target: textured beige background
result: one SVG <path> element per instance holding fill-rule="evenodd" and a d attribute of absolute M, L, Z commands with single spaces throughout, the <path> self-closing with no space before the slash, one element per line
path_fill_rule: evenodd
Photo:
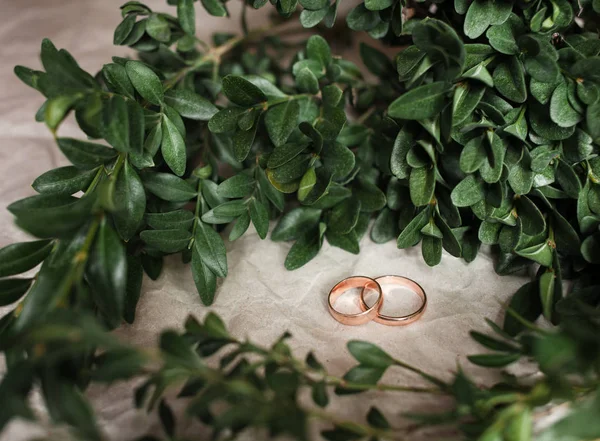
<path fill-rule="evenodd" d="M 235 243 L 227 243 L 230 275 L 219 283 L 217 300 L 211 310 L 221 314 L 236 337 L 248 336 L 263 344 L 269 344 L 287 329 L 293 334 L 292 345 L 301 357 L 312 348 L 333 374 L 342 375 L 353 363 L 345 348 L 346 340 L 363 339 L 376 343 L 397 357 L 447 379 L 460 363 L 484 385 L 493 379 L 482 370 L 469 365 L 465 355 L 479 352 L 480 348 L 468 338 L 468 329 L 486 329 L 483 317 L 501 320 L 501 305 L 524 282 L 521 278 L 496 276 L 488 256 L 480 256 L 471 266 L 444 253 L 442 265 L 432 269 L 423 264 L 419 249 L 398 250 L 393 242 L 376 246 L 367 236 L 361 241 L 361 255 L 355 256 L 325 244 L 319 256 L 300 270 L 288 273 L 282 265 L 290 245 L 259 240 L 253 229 Z M 34 178 L 51 168 L 67 164 L 44 125 L 35 123 L 34 115 L 43 99 L 38 93 L 22 84 L 12 73 L 13 66 L 19 64 L 39 68 L 39 46 L 43 37 L 50 37 L 59 48 L 67 48 L 86 70 L 95 72 L 114 55 L 127 53 L 126 49 L 112 47 L 112 33 L 120 18 L 118 8 L 121 0 L 0 0 L 0 42 L 0 222 L 0 246 L 28 238 L 14 226 L 5 207 L 11 202 L 34 193 L 30 186 Z M 353 275 L 403 274 L 418 281 L 428 293 L 431 304 L 422 320 L 406 328 L 391 328 L 372 323 L 359 327 L 343 327 L 330 317 L 326 308 L 326 294 L 335 281 Z M 209 310 L 200 304 L 189 269 L 172 258 L 160 279 L 155 282 L 145 280 L 136 323 L 122 328 L 118 333 L 138 345 L 154 345 L 159 331 L 167 327 L 180 327 L 188 313 L 203 317 Z M 155 418 L 132 410 L 132 386 L 131 382 L 104 388 L 95 387 L 89 392 L 109 440 L 125 440 L 140 434 L 157 430 Z M 388 394 L 366 393 L 360 398 L 336 398 L 328 409 L 341 417 L 361 421 L 369 407 L 376 403 L 396 426 L 402 425 L 398 418 L 402 411 L 430 409 L 444 405 L 443 401 L 406 394 Z M 237 30 L 237 6 L 235 10 L 231 20 L 210 18 L 202 11 L 197 14 L 201 38 L 214 31 Z M 14 422 L 0 437 L 2 441 L 18 441 L 49 433 L 47 429 Z M 396 371 L 387 373 L 384 380 L 390 384 L 410 385 L 419 383 L 413 376 Z M 61 127 L 61 135 L 78 135 L 75 126 Z M 148 0 L 148 5 L 165 10 L 164 0 Z M 260 13 L 251 15 L 251 27 L 263 20 Z M 198 435 L 203 429 L 190 426 L 187 431 Z"/>

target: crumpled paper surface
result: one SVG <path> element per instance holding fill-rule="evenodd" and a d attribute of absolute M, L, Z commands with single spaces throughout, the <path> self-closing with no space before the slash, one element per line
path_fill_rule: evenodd
<path fill-rule="evenodd" d="M 470 265 L 445 253 L 439 266 L 430 269 L 422 260 L 419 249 L 398 250 L 393 242 L 378 246 L 366 236 L 361 242 L 361 253 L 356 256 L 325 244 L 318 257 L 299 270 L 288 272 L 282 266 L 290 244 L 261 241 L 252 228 L 236 243 L 227 243 L 230 276 L 219 282 L 216 302 L 212 308 L 205 308 L 199 300 L 189 269 L 175 258 L 168 259 L 163 275 L 155 283 L 145 278 L 135 324 L 123 326 L 117 334 L 137 345 L 154 346 L 160 331 L 166 328 L 179 328 L 190 313 L 200 318 L 210 311 L 218 312 L 234 335 L 249 338 L 268 346 L 286 330 L 292 333 L 291 345 L 300 358 L 312 349 L 333 375 L 342 375 L 355 363 L 344 346 L 351 339 L 367 340 L 377 344 L 396 357 L 443 378 L 449 378 L 460 363 L 482 385 L 495 381 L 495 374 L 469 364 L 465 355 L 482 352 L 482 348 L 469 338 L 468 331 L 474 329 L 486 331 L 485 318 L 502 321 L 502 307 L 524 281 L 523 277 L 501 277 L 495 274 L 491 259 L 483 253 Z M 41 95 L 21 83 L 11 71 L 16 64 L 39 68 L 39 49 L 42 38 L 49 37 L 60 48 L 67 48 L 86 70 L 95 72 L 114 55 L 126 55 L 129 50 L 112 46 L 112 33 L 120 19 L 118 7 L 122 1 L 72 0 L 1 0 L 0 53 L 0 219 L 3 227 L 0 233 L 0 246 L 30 238 L 15 227 L 11 215 L 4 209 L 9 203 L 35 193 L 29 185 L 35 178 L 49 169 L 67 164 L 44 124 L 35 123 L 34 114 L 43 101 Z M 430 300 L 427 311 L 421 320 L 407 327 L 387 327 L 374 323 L 356 327 L 344 326 L 333 320 L 326 308 L 327 293 L 336 282 L 351 275 L 376 275 L 399 274 L 412 278 L 423 286 Z M 128 440 L 145 433 L 158 433 L 159 427 L 155 417 L 132 409 L 133 381 L 105 387 L 93 386 L 89 392 L 101 426 L 110 440 Z M 363 421 L 370 406 L 376 404 L 390 421 L 397 422 L 401 412 L 432 410 L 448 403 L 435 397 L 423 397 L 407 393 L 370 393 L 334 399 L 327 409 L 342 419 Z M 211 18 L 198 6 L 198 28 L 202 38 L 216 31 L 237 31 L 238 3 L 232 6 L 232 20 Z M 16 421 L 10 424 L 0 437 L 1 441 L 19 441 L 50 433 L 47 426 Z M 383 382 L 404 385 L 422 384 L 416 376 L 392 369 L 386 373 Z M 181 426 L 183 433 L 194 434 L 201 440 L 204 429 L 187 422 Z M 71 122 L 60 129 L 61 136 L 81 136 Z M 251 26 L 264 25 L 265 17 L 260 12 L 249 15 Z M 165 0 L 147 0 L 155 10 L 165 10 Z M 182 414 L 183 406 L 175 405 L 177 413 Z M 40 405 L 37 396 L 33 405 Z"/>

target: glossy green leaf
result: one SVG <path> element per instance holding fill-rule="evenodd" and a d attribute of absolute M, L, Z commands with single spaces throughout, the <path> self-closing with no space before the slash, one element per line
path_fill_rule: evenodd
<path fill-rule="evenodd" d="M 140 238 L 149 246 L 165 253 L 175 253 L 181 251 L 187 247 L 192 237 L 190 232 L 186 230 L 174 229 L 169 229 L 167 230 L 145 230 L 140 233 Z"/>
<path fill-rule="evenodd" d="M 185 202 L 196 197 L 196 191 L 192 186 L 182 179 L 167 173 L 144 173 L 142 176 L 142 181 L 147 190 L 162 199 L 167 201 L 176 202 Z"/>
<path fill-rule="evenodd" d="M 264 122 L 271 140 L 276 147 L 284 145 L 292 132 L 298 126 L 299 108 L 299 103 L 295 100 L 290 100 L 269 108 L 265 115 Z"/>
<path fill-rule="evenodd" d="M 274 241 L 286 241 L 298 239 L 303 232 L 308 230 L 317 225 L 321 216 L 321 210 L 308 207 L 297 207 L 284 214 L 279 221 L 273 230 L 270 238 Z"/>
<path fill-rule="evenodd" d="M 205 98 L 191 91 L 184 89 L 177 89 L 166 92 L 164 98 L 165 103 L 177 111 L 182 117 L 199 121 L 209 121 L 218 111 L 217 107 Z"/>
<path fill-rule="evenodd" d="M 267 98 L 260 88 L 239 76 L 232 75 L 228 75 L 223 78 L 223 92 L 227 97 L 231 101 L 239 106 L 248 107 L 267 100 Z"/>
<path fill-rule="evenodd" d="M 39 193 L 50 194 L 71 195 L 87 188 L 99 170 L 80 171 L 76 167 L 68 166 L 48 171 L 40 176 L 32 183 L 32 187 Z"/>
<path fill-rule="evenodd" d="M 92 291 L 94 302 L 113 326 L 118 325 L 123 314 L 125 302 L 125 295 L 127 279 L 127 264 L 125 250 L 116 232 L 109 225 L 105 219 L 99 227 L 86 270 L 87 278 L 93 288 Z"/>
<path fill-rule="evenodd" d="M 43 261 L 49 254 L 54 244 L 49 240 L 39 240 L 37 241 L 16 243 L 3 247 L 0 251 L 0 277 L 5 277 L 25 272 L 33 268 Z"/>
<path fill-rule="evenodd" d="M 420 120 L 433 117 L 440 113 L 443 108 L 446 104 L 446 95 L 449 90 L 449 86 L 443 82 L 436 82 L 420 86 L 409 91 L 402 95 L 390 104 L 388 111 L 390 116 L 394 118 L 412 120 Z"/>
<path fill-rule="evenodd" d="M 164 93 L 162 84 L 158 76 L 147 66 L 143 63 L 138 61 L 128 61 L 125 66 L 130 80 L 133 86 L 141 96 L 152 104 L 159 105 L 163 102 Z"/>
<path fill-rule="evenodd" d="M 368 367 L 385 368 L 395 365 L 395 360 L 387 353 L 375 345 L 366 341 L 352 340 L 347 343 L 348 352 L 362 365 Z"/>
<path fill-rule="evenodd" d="M 185 142 L 181 134 L 172 121 L 165 115 L 163 115 L 162 124 L 162 136 L 161 151 L 166 163 L 176 176 L 181 176 L 185 173 L 186 165 L 186 149 Z"/>
<path fill-rule="evenodd" d="M 249 211 L 250 217 L 260 238 L 263 239 L 265 238 L 268 232 L 269 224 L 269 215 L 267 209 L 263 203 L 254 198 L 252 198 L 249 205 Z"/>
<path fill-rule="evenodd" d="M 0 306 L 6 306 L 11 304 L 19 300 L 29 289 L 32 284 L 33 279 L 26 278 L 14 279 L 6 279 L 0 280 Z"/>
<path fill-rule="evenodd" d="M 426 166 L 419 168 L 413 168 L 410 175 L 409 182 L 410 194 L 413 204 L 418 207 L 429 204 L 432 200 L 435 188 L 435 171 L 433 167 Z"/>
<path fill-rule="evenodd" d="M 195 15 L 194 0 L 178 0 L 177 5 L 177 16 L 180 24 L 183 30 L 188 34 L 194 36 L 196 29 Z"/>
<path fill-rule="evenodd" d="M 417 244 L 421 238 L 421 229 L 428 223 L 429 219 L 429 214 L 427 209 L 424 209 L 412 219 L 408 225 L 404 228 L 398 237 L 397 242 L 398 248 L 408 248 L 413 246 Z"/>
<path fill-rule="evenodd" d="M 117 231 L 123 240 L 128 241 L 135 233 L 140 226 L 143 219 L 146 206 L 146 196 L 143 184 L 139 176 L 132 166 L 126 161 L 116 180 L 114 191 L 115 210 L 113 213 L 113 217 Z"/>
<path fill-rule="evenodd" d="M 213 227 L 202 222 L 198 222 L 195 237 L 194 248 L 199 255 L 204 265 L 214 273 L 217 277 L 226 277 L 228 270 L 225 246 L 222 238 L 213 228 Z"/>

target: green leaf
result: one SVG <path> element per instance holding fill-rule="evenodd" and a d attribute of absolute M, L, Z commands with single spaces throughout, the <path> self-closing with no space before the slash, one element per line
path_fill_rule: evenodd
<path fill-rule="evenodd" d="M 317 176 L 314 167 L 310 167 L 305 173 L 301 179 L 299 185 L 297 194 L 299 202 L 303 202 L 311 192 L 315 186 L 317 182 Z"/>
<path fill-rule="evenodd" d="M 40 176 L 32 183 L 32 187 L 39 193 L 50 194 L 71 195 L 87 188 L 98 172 L 97 169 L 86 171 L 79 171 L 76 167 L 68 166 L 48 171 Z"/>
<path fill-rule="evenodd" d="M 327 68 L 332 61 L 331 51 L 327 42 L 324 38 L 318 35 L 312 35 L 307 42 L 306 50 L 308 58 L 313 60 L 317 60 L 323 68 Z"/>
<path fill-rule="evenodd" d="M 465 18 L 464 25 L 464 31 L 465 35 L 472 39 L 475 39 L 481 36 L 486 30 L 490 24 L 491 12 L 492 6 L 490 0 L 474 0 L 468 8 Z"/>
<path fill-rule="evenodd" d="M 218 187 L 218 192 L 219 196 L 227 198 L 241 198 L 247 196 L 252 191 L 253 191 L 256 185 L 256 181 L 251 177 L 244 173 L 240 173 L 222 182 Z"/>
<path fill-rule="evenodd" d="M 286 241 L 298 239 L 304 231 L 307 231 L 317 225 L 321 216 L 321 210 L 308 207 L 297 207 L 284 214 L 280 219 L 278 223 L 272 231 L 271 238 L 274 241 Z"/>
<path fill-rule="evenodd" d="M 365 180 L 359 180 L 359 184 L 358 188 L 355 188 L 353 192 L 355 197 L 361 202 L 361 211 L 366 212 L 373 212 L 382 209 L 386 204 L 386 198 L 384 193 L 374 184 Z"/>
<path fill-rule="evenodd" d="M 375 243 L 385 243 L 397 237 L 399 233 L 398 222 L 398 218 L 393 211 L 386 207 L 378 215 L 373 225 L 370 236 Z"/>
<path fill-rule="evenodd" d="M 279 167 L 287 163 L 299 155 L 303 151 L 307 148 L 307 144 L 301 143 L 289 143 L 276 147 L 273 152 L 269 157 L 268 162 L 268 167 L 272 169 Z"/>
<path fill-rule="evenodd" d="M 230 232 L 229 237 L 229 241 L 234 241 L 241 237 L 245 233 L 249 227 L 251 221 L 250 216 L 248 212 L 246 212 L 239 216 L 233 227 Z"/>
<path fill-rule="evenodd" d="M 535 204 L 527 196 L 522 196 L 517 201 L 517 213 L 522 225 L 524 233 L 528 235 L 533 236 L 540 234 L 546 229 L 546 223 L 543 214 Z"/>
<path fill-rule="evenodd" d="M 112 147 L 121 152 L 127 153 L 131 151 L 130 138 L 130 126 L 128 105 L 123 97 L 116 95 L 111 98 L 109 102 L 104 105 L 103 110 L 104 125 L 103 128 L 103 136 Z"/>
<path fill-rule="evenodd" d="M 429 214 L 427 209 L 424 209 L 412 219 L 408 225 L 404 228 L 398 237 L 397 242 L 398 248 L 408 248 L 413 246 L 417 244 L 421 238 L 421 229 L 428 223 L 429 219 Z"/>
<path fill-rule="evenodd" d="M 347 23 L 349 28 L 355 31 L 367 31 L 375 27 L 381 21 L 377 12 L 368 10 L 363 3 L 362 3 L 352 9 L 348 14 L 346 18 Z"/>
<path fill-rule="evenodd" d="M 165 253 L 175 253 L 181 251 L 187 247 L 192 237 L 190 232 L 186 230 L 174 229 L 169 229 L 167 230 L 145 230 L 140 233 L 140 237 L 147 245 Z"/>
<path fill-rule="evenodd" d="M 238 121 L 246 111 L 246 109 L 235 107 L 231 108 L 226 108 L 219 111 L 212 116 L 208 124 L 209 130 L 214 133 L 222 133 L 231 132 L 237 129 L 238 125 Z"/>
<path fill-rule="evenodd" d="M 223 92 L 230 101 L 240 106 L 247 107 L 257 104 L 261 102 L 267 101 L 267 98 L 260 88 L 239 76 L 231 75 L 227 75 L 222 79 L 223 87 Z"/>
<path fill-rule="evenodd" d="M 177 16 L 182 29 L 189 35 L 194 36 L 196 29 L 195 15 L 194 0 L 178 0 L 177 5 Z"/>
<path fill-rule="evenodd" d="M 458 207 L 464 207 L 471 206 L 483 200 L 485 196 L 485 193 L 483 183 L 473 175 L 467 175 L 462 181 L 458 183 L 452 191 L 451 196 L 452 202 Z"/>
<path fill-rule="evenodd" d="M 136 15 L 129 15 L 119 24 L 115 30 L 113 38 L 113 45 L 121 45 L 127 38 L 133 29 L 136 21 Z"/>
<path fill-rule="evenodd" d="M 554 122 L 561 127 L 570 127 L 575 125 L 583 119 L 583 115 L 576 111 L 570 104 L 567 95 L 568 86 L 566 82 L 561 82 L 553 92 L 550 105 L 550 116 L 553 122 Z"/>
<path fill-rule="evenodd" d="M 64 95 L 49 99 L 45 107 L 44 120 L 49 128 L 53 131 L 55 131 L 65 118 L 74 105 L 81 99 L 80 95 Z"/>
<path fill-rule="evenodd" d="M 414 143 L 413 133 L 405 126 L 399 131 L 394 143 L 394 146 L 391 154 L 390 163 L 390 169 L 395 176 L 400 179 L 404 179 L 408 177 L 411 169 L 406 160 L 407 155 Z"/>
<path fill-rule="evenodd" d="M 327 170 L 335 179 L 340 179 L 349 175 L 355 167 L 356 162 L 354 153 L 350 149 L 338 142 L 331 143 L 327 143 L 324 147 L 321 153 L 321 159 L 323 163 L 323 168 Z"/>
<path fill-rule="evenodd" d="M 325 8 L 330 5 L 329 4 L 329 0 L 300 0 L 300 3 L 303 8 L 311 10 L 319 10 Z"/>
<path fill-rule="evenodd" d="M 395 360 L 387 353 L 372 343 L 356 340 L 352 340 L 347 343 L 348 350 L 351 354 L 361 365 L 366 367 L 385 368 L 389 367 L 395 364 Z"/>
<path fill-rule="evenodd" d="M 111 91 L 124 95 L 129 98 L 133 99 L 135 95 L 135 90 L 129 79 L 125 67 L 116 63 L 103 65 L 102 72 L 105 82 Z"/>
<path fill-rule="evenodd" d="M 354 230 L 349 233 L 345 234 L 341 234 L 334 232 L 330 230 L 327 230 L 326 235 L 327 240 L 330 245 L 336 247 L 340 248 L 344 250 L 353 254 L 358 254 L 360 250 L 359 242 L 359 238 L 355 230 Z"/>
<path fill-rule="evenodd" d="M 263 203 L 259 201 L 255 198 L 252 198 L 249 207 L 249 211 L 250 217 L 260 238 L 263 239 L 265 238 L 268 232 L 269 224 L 269 215 L 267 209 Z"/>
<path fill-rule="evenodd" d="M 393 5 L 393 0 L 365 0 L 365 5 L 366 9 L 373 11 L 377 11 L 385 9 Z"/>
<path fill-rule="evenodd" d="M 386 369 L 385 367 L 374 367 L 358 365 L 348 371 L 343 377 L 346 382 L 362 386 L 369 385 L 375 385 L 382 377 Z M 352 385 L 344 385 L 344 387 L 340 386 L 336 387 L 335 393 L 339 395 L 343 395 L 357 393 L 361 392 L 362 390 L 352 389 Z"/>
<path fill-rule="evenodd" d="M 190 211 L 182 209 L 174 211 L 161 213 L 146 213 L 146 221 L 151 228 L 162 230 L 176 229 L 183 230 L 187 230 L 193 225 L 194 214 Z"/>
<path fill-rule="evenodd" d="M 598 234 L 594 234 L 589 236 L 582 242 L 581 247 L 581 253 L 584 259 L 588 262 L 596 264 L 600 263 L 600 237 Z"/>
<path fill-rule="evenodd" d="M 588 106 L 586 113 L 586 123 L 588 127 L 590 136 L 596 140 L 600 139 L 600 100 L 597 100 L 596 102 Z"/>
<path fill-rule="evenodd" d="M 214 273 L 217 277 L 226 277 L 228 270 L 225 246 L 222 238 L 213 228 L 213 227 L 202 222 L 198 222 L 196 232 L 194 247 L 196 251 L 199 255 L 204 265 Z"/>
<path fill-rule="evenodd" d="M 420 120 L 434 117 L 439 114 L 446 104 L 446 97 L 447 93 L 450 89 L 447 83 L 443 82 L 436 82 L 427 84 L 414 88 L 402 95 L 389 105 L 388 111 L 389 115 L 394 118 L 412 120 Z"/>
<path fill-rule="evenodd" d="M 550 56 L 543 52 L 535 56 L 526 56 L 524 59 L 524 67 L 529 75 L 537 80 L 549 83 L 555 82 L 559 76 L 560 71 L 557 62 Z"/>
<path fill-rule="evenodd" d="M 441 239 L 429 236 L 423 236 L 422 241 L 422 255 L 424 260 L 426 264 L 430 266 L 434 266 L 440 263 L 442 254 L 442 241 Z"/>
<path fill-rule="evenodd" d="M 0 306 L 6 306 L 11 304 L 19 300 L 29 289 L 34 279 L 23 279 L 8 279 L 0 280 Z"/>
<path fill-rule="evenodd" d="M 269 181 L 264 171 L 260 167 L 257 171 L 259 185 L 258 183 L 259 192 L 263 195 L 274 205 L 276 209 L 283 213 L 285 205 L 284 195 L 275 188 Z"/>
<path fill-rule="evenodd" d="M 192 259 L 191 263 L 192 273 L 196 288 L 203 304 L 208 306 L 213 303 L 216 290 L 216 275 L 204 264 L 200 255 L 195 248 L 192 253 Z"/>
<path fill-rule="evenodd" d="M 460 157 L 460 169 L 465 173 L 474 173 L 482 166 L 487 159 L 487 153 L 483 143 L 482 137 L 476 137 L 467 142 L 462 151 Z"/>
<path fill-rule="evenodd" d="M 92 288 L 92 295 L 94 302 L 113 326 L 117 326 L 123 314 L 125 301 L 125 293 L 127 278 L 127 264 L 125 250 L 118 236 L 104 218 L 99 227 L 86 270 L 87 278 Z"/>
<path fill-rule="evenodd" d="M 490 367 L 503 367 L 515 362 L 519 360 L 521 356 L 520 354 L 509 354 L 500 353 L 496 354 L 491 354 L 471 355 L 467 357 L 471 363 L 475 364 L 479 366 Z"/>
<path fill-rule="evenodd" d="M 429 166 L 418 168 L 413 168 L 410 175 L 409 182 L 410 194 L 413 204 L 418 207 L 429 204 L 432 200 L 435 189 L 435 184 L 436 180 L 435 175 L 435 168 Z"/>
<path fill-rule="evenodd" d="M 516 40 L 519 36 L 524 31 L 524 27 L 520 19 L 516 15 L 512 15 L 506 22 L 500 25 L 492 26 L 487 30 L 486 35 L 491 46 L 500 53 L 508 55 L 515 55 L 519 54 L 520 50 Z"/>
<path fill-rule="evenodd" d="M 9 205 L 7 209 L 17 217 L 16 223 L 20 228 L 33 235 L 40 238 L 49 238 L 69 236 L 85 222 L 89 221 L 97 194 L 93 193 L 79 198 L 74 198 L 66 196 L 50 195 L 37 195 L 20 200 Z"/>
<path fill-rule="evenodd" d="M 172 89 L 165 93 L 164 99 L 165 103 L 177 111 L 182 116 L 189 119 L 200 121 L 209 121 L 218 111 L 217 107 L 205 98 L 192 91 L 185 89 Z"/>
<path fill-rule="evenodd" d="M 212 16 L 221 17 L 227 16 L 228 14 L 227 10 L 224 4 L 219 0 L 201 0 L 201 2 L 206 11 Z"/>
<path fill-rule="evenodd" d="M 483 221 L 480 225 L 478 233 L 478 237 L 480 241 L 484 244 L 489 245 L 493 245 L 499 243 L 499 235 L 503 225 L 497 222 L 493 222 Z"/>
<path fill-rule="evenodd" d="M 175 125 L 167 115 L 163 114 L 162 123 L 162 136 L 161 151 L 166 163 L 176 176 L 181 176 L 185 173 L 186 165 L 186 148 L 185 141 Z"/>
<path fill-rule="evenodd" d="M 311 28 L 315 26 L 320 23 L 327 14 L 329 10 L 329 7 L 325 7 L 318 10 L 311 10 L 305 9 L 301 12 L 300 17 L 300 22 L 304 28 Z"/>
<path fill-rule="evenodd" d="M 299 112 L 300 108 L 297 100 L 290 100 L 272 107 L 266 112 L 264 122 L 271 140 L 276 147 L 284 145 L 287 140 L 293 131 L 298 125 Z"/>
<path fill-rule="evenodd" d="M 233 143 L 234 153 L 236 160 L 241 162 L 246 159 L 252 148 L 258 128 L 258 124 L 255 124 L 254 127 L 246 131 L 240 130 L 236 132 L 232 139 Z"/>
<path fill-rule="evenodd" d="M 483 87 L 476 84 L 472 85 L 469 83 L 465 83 L 466 85 L 462 86 L 458 86 L 455 90 L 453 98 L 453 105 L 452 122 L 453 126 L 460 124 L 472 115 L 477 106 L 481 100 L 486 89 Z"/>
<path fill-rule="evenodd" d="M 314 258 L 319 252 L 322 243 L 318 233 L 309 231 L 297 240 L 291 248 L 286 257 L 285 264 L 285 268 L 288 270 L 293 270 L 301 267 Z"/>
<path fill-rule="evenodd" d="M 160 42 L 167 43 L 171 38 L 171 32 L 168 21 L 162 16 L 157 14 L 151 14 L 148 19 L 146 26 L 146 31 L 151 37 Z"/>
<path fill-rule="evenodd" d="M 129 147 L 131 151 L 130 153 L 134 155 L 143 155 L 145 128 L 145 118 L 143 109 L 136 101 L 130 100 L 127 103 L 129 130 Z"/>
<path fill-rule="evenodd" d="M 113 217 L 117 231 L 123 240 L 128 241 L 135 233 L 139 227 L 143 219 L 146 206 L 146 194 L 141 180 L 134 168 L 126 161 L 121 171 L 118 175 L 115 185 L 114 194 L 115 211 L 113 213 Z"/>
<path fill-rule="evenodd" d="M 555 283 L 556 277 L 554 271 L 547 271 L 542 274 L 539 280 L 540 295 L 543 313 L 546 318 L 551 319 L 554 307 L 554 299 Z"/>
<path fill-rule="evenodd" d="M 246 202 L 239 199 L 236 200 L 228 201 L 221 204 L 216 207 L 212 210 L 217 216 L 224 217 L 235 217 L 240 215 L 247 210 L 247 206 Z"/>
<path fill-rule="evenodd" d="M 133 86 L 141 96 L 152 104 L 159 105 L 163 102 L 164 94 L 162 83 L 157 75 L 147 66 L 143 63 L 138 61 L 128 61 L 125 66 L 129 78 Z"/>
<path fill-rule="evenodd" d="M 71 138 L 57 138 L 57 142 L 60 149 L 70 162 L 79 168 L 86 169 L 92 169 L 109 161 L 117 156 L 117 152 L 103 145 L 92 143 Z"/>
<path fill-rule="evenodd" d="M 542 243 L 525 248 L 524 249 L 516 250 L 516 254 L 523 257 L 527 258 L 543 266 L 548 267 L 552 267 L 553 255 L 553 248 L 547 243 L 549 242 L 544 241 Z"/>
<path fill-rule="evenodd" d="M 325 141 L 332 141 L 336 139 L 346 122 L 346 115 L 344 111 L 337 107 L 327 106 L 323 106 L 320 117 L 319 117 L 315 126 L 316 130 L 320 133 Z"/>
<path fill-rule="evenodd" d="M 140 297 L 143 277 L 143 269 L 140 257 L 128 255 L 127 258 L 127 264 L 126 289 L 124 311 L 123 317 L 127 323 L 132 324 L 134 321 L 137 304 Z"/>
<path fill-rule="evenodd" d="M 524 75 L 524 67 L 518 58 L 514 56 L 509 58 L 504 62 L 498 64 L 493 73 L 493 79 L 495 87 L 502 95 L 508 99 L 518 103 L 524 103 L 527 97 L 527 92 Z"/>
<path fill-rule="evenodd" d="M 476 341 L 485 347 L 492 350 L 496 351 L 513 352 L 517 352 L 518 348 L 513 345 L 503 341 L 475 331 L 470 331 L 470 336 Z"/>
<path fill-rule="evenodd" d="M 164 200 L 174 202 L 186 202 L 196 197 L 196 191 L 192 186 L 182 179 L 168 173 L 144 173 L 142 176 L 142 181 L 147 190 Z"/>
<path fill-rule="evenodd" d="M 579 178 L 571 166 L 561 159 L 559 159 L 558 164 L 556 171 L 556 178 L 558 182 L 561 186 L 564 191 L 572 198 L 577 199 L 582 188 L 581 183 Z"/>
<path fill-rule="evenodd" d="M 443 234 L 439 227 L 435 224 L 435 222 L 433 218 L 432 217 L 429 221 L 420 231 L 422 235 L 433 237 L 441 239 L 443 238 Z"/>
<path fill-rule="evenodd" d="M 347 198 L 339 204 L 335 206 L 331 212 L 330 218 L 328 222 L 328 226 L 331 230 L 340 234 L 347 234 L 356 226 L 361 208 L 361 202 L 355 198 Z"/>
<path fill-rule="evenodd" d="M 49 254 L 53 247 L 53 243 L 49 240 L 39 240 L 37 241 L 16 243 L 3 247 L 0 251 L 0 277 L 5 277 L 25 272 L 33 268 L 43 261 Z"/>

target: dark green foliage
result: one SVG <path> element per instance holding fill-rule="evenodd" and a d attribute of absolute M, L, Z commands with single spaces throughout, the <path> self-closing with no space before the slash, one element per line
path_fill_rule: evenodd
<path fill-rule="evenodd" d="M 113 35 L 114 43 L 138 50 L 140 61 L 116 57 L 95 76 L 82 70 L 70 54 L 44 39 L 41 51 L 43 71 L 16 66 L 15 75 L 46 98 L 36 117 L 55 133 L 58 146 L 71 165 L 45 172 L 32 183 L 38 194 L 9 205 L 19 227 L 41 240 L 10 245 L 0 250 L 0 306 L 18 304 L 0 320 L 0 347 L 6 355 L 8 370 L 0 385 L 0 430 L 15 417 L 34 418 L 27 401 L 33 383 L 39 387 L 53 422 L 69 425 L 81 440 L 102 438 L 82 391 L 90 381 L 110 382 L 137 376 L 146 377 L 134 396 L 139 407 L 156 408 L 167 439 L 180 439 L 167 388 L 185 381 L 181 395 L 191 397 L 186 414 L 214 427 L 214 438 L 233 438 L 248 426 L 267 428 L 270 434 L 307 439 L 310 412 L 298 395 L 306 387 L 316 406 L 327 407 L 332 387 L 339 395 L 391 389 L 449 395 L 448 413 L 409 415 L 423 423 L 455 424 L 467 439 L 530 440 L 535 410 L 555 398 L 578 400 L 571 414 L 543 431 L 540 439 L 597 439 L 600 431 L 594 419 L 598 409 L 598 265 L 600 261 L 600 53 L 598 1 L 515 2 L 500 0 L 401 2 L 397 0 L 367 0 L 354 6 L 345 19 L 348 30 L 363 31 L 388 45 L 404 46 L 393 60 L 372 45 L 360 44 L 359 53 L 370 77 L 330 48 L 329 39 L 349 36 L 344 25 L 325 38 L 314 34 L 299 47 L 289 44 L 275 30 L 249 29 L 243 13 L 244 36 L 215 34 L 212 48 L 195 38 L 198 8 L 216 17 L 229 15 L 225 1 L 168 0 L 176 14 L 156 12 L 136 0 L 121 6 L 123 19 Z M 154 355 L 117 342 L 107 331 L 134 319 L 144 273 L 154 280 L 161 275 L 163 255 L 181 253 L 191 272 L 202 303 L 210 306 L 216 299 L 217 279 L 229 273 L 222 228 L 231 223 L 229 241 L 239 239 L 252 225 L 262 239 L 278 216 L 271 240 L 292 242 L 284 266 L 293 271 L 316 257 L 325 241 L 354 254 L 372 219 L 371 239 L 381 244 L 395 239 L 399 249 L 419 245 L 426 265 L 439 265 L 444 251 L 471 263 L 483 243 L 491 247 L 499 275 L 538 269 L 535 278 L 520 288 L 509 301 L 502 328 L 489 321 L 495 336 L 473 331 L 472 338 L 492 352 L 468 356 L 472 364 L 497 369 L 527 357 L 539 366 L 541 374 L 524 382 L 511 377 L 493 390 L 478 386 L 460 370 L 447 382 L 396 359 L 371 343 L 352 341 L 347 348 L 358 363 L 341 378 L 333 377 L 311 354 L 305 364 L 293 358 L 284 336 L 269 349 L 231 338 L 219 317 L 209 313 L 203 324 L 190 317 L 182 334 L 166 330 Z M 381 411 L 371 408 L 364 423 L 338 421 L 321 435 L 327 440 L 388 439 L 399 437 Z M 286 19 L 300 6 L 299 20 L 304 27 L 335 26 L 339 0 L 271 0 L 277 12 Z M 384 385 L 380 380 L 390 368 L 404 368 L 420 376 L 432 389 Z M 60 137 L 56 132 L 71 113 L 90 141 Z M 221 350 L 219 368 L 203 359 Z M 533 322 L 546 319 L 555 327 L 542 331 Z M 248 0 L 244 7 L 262 8 L 267 0 Z M 39 266 L 37 274 L 15 277 Z"/>

